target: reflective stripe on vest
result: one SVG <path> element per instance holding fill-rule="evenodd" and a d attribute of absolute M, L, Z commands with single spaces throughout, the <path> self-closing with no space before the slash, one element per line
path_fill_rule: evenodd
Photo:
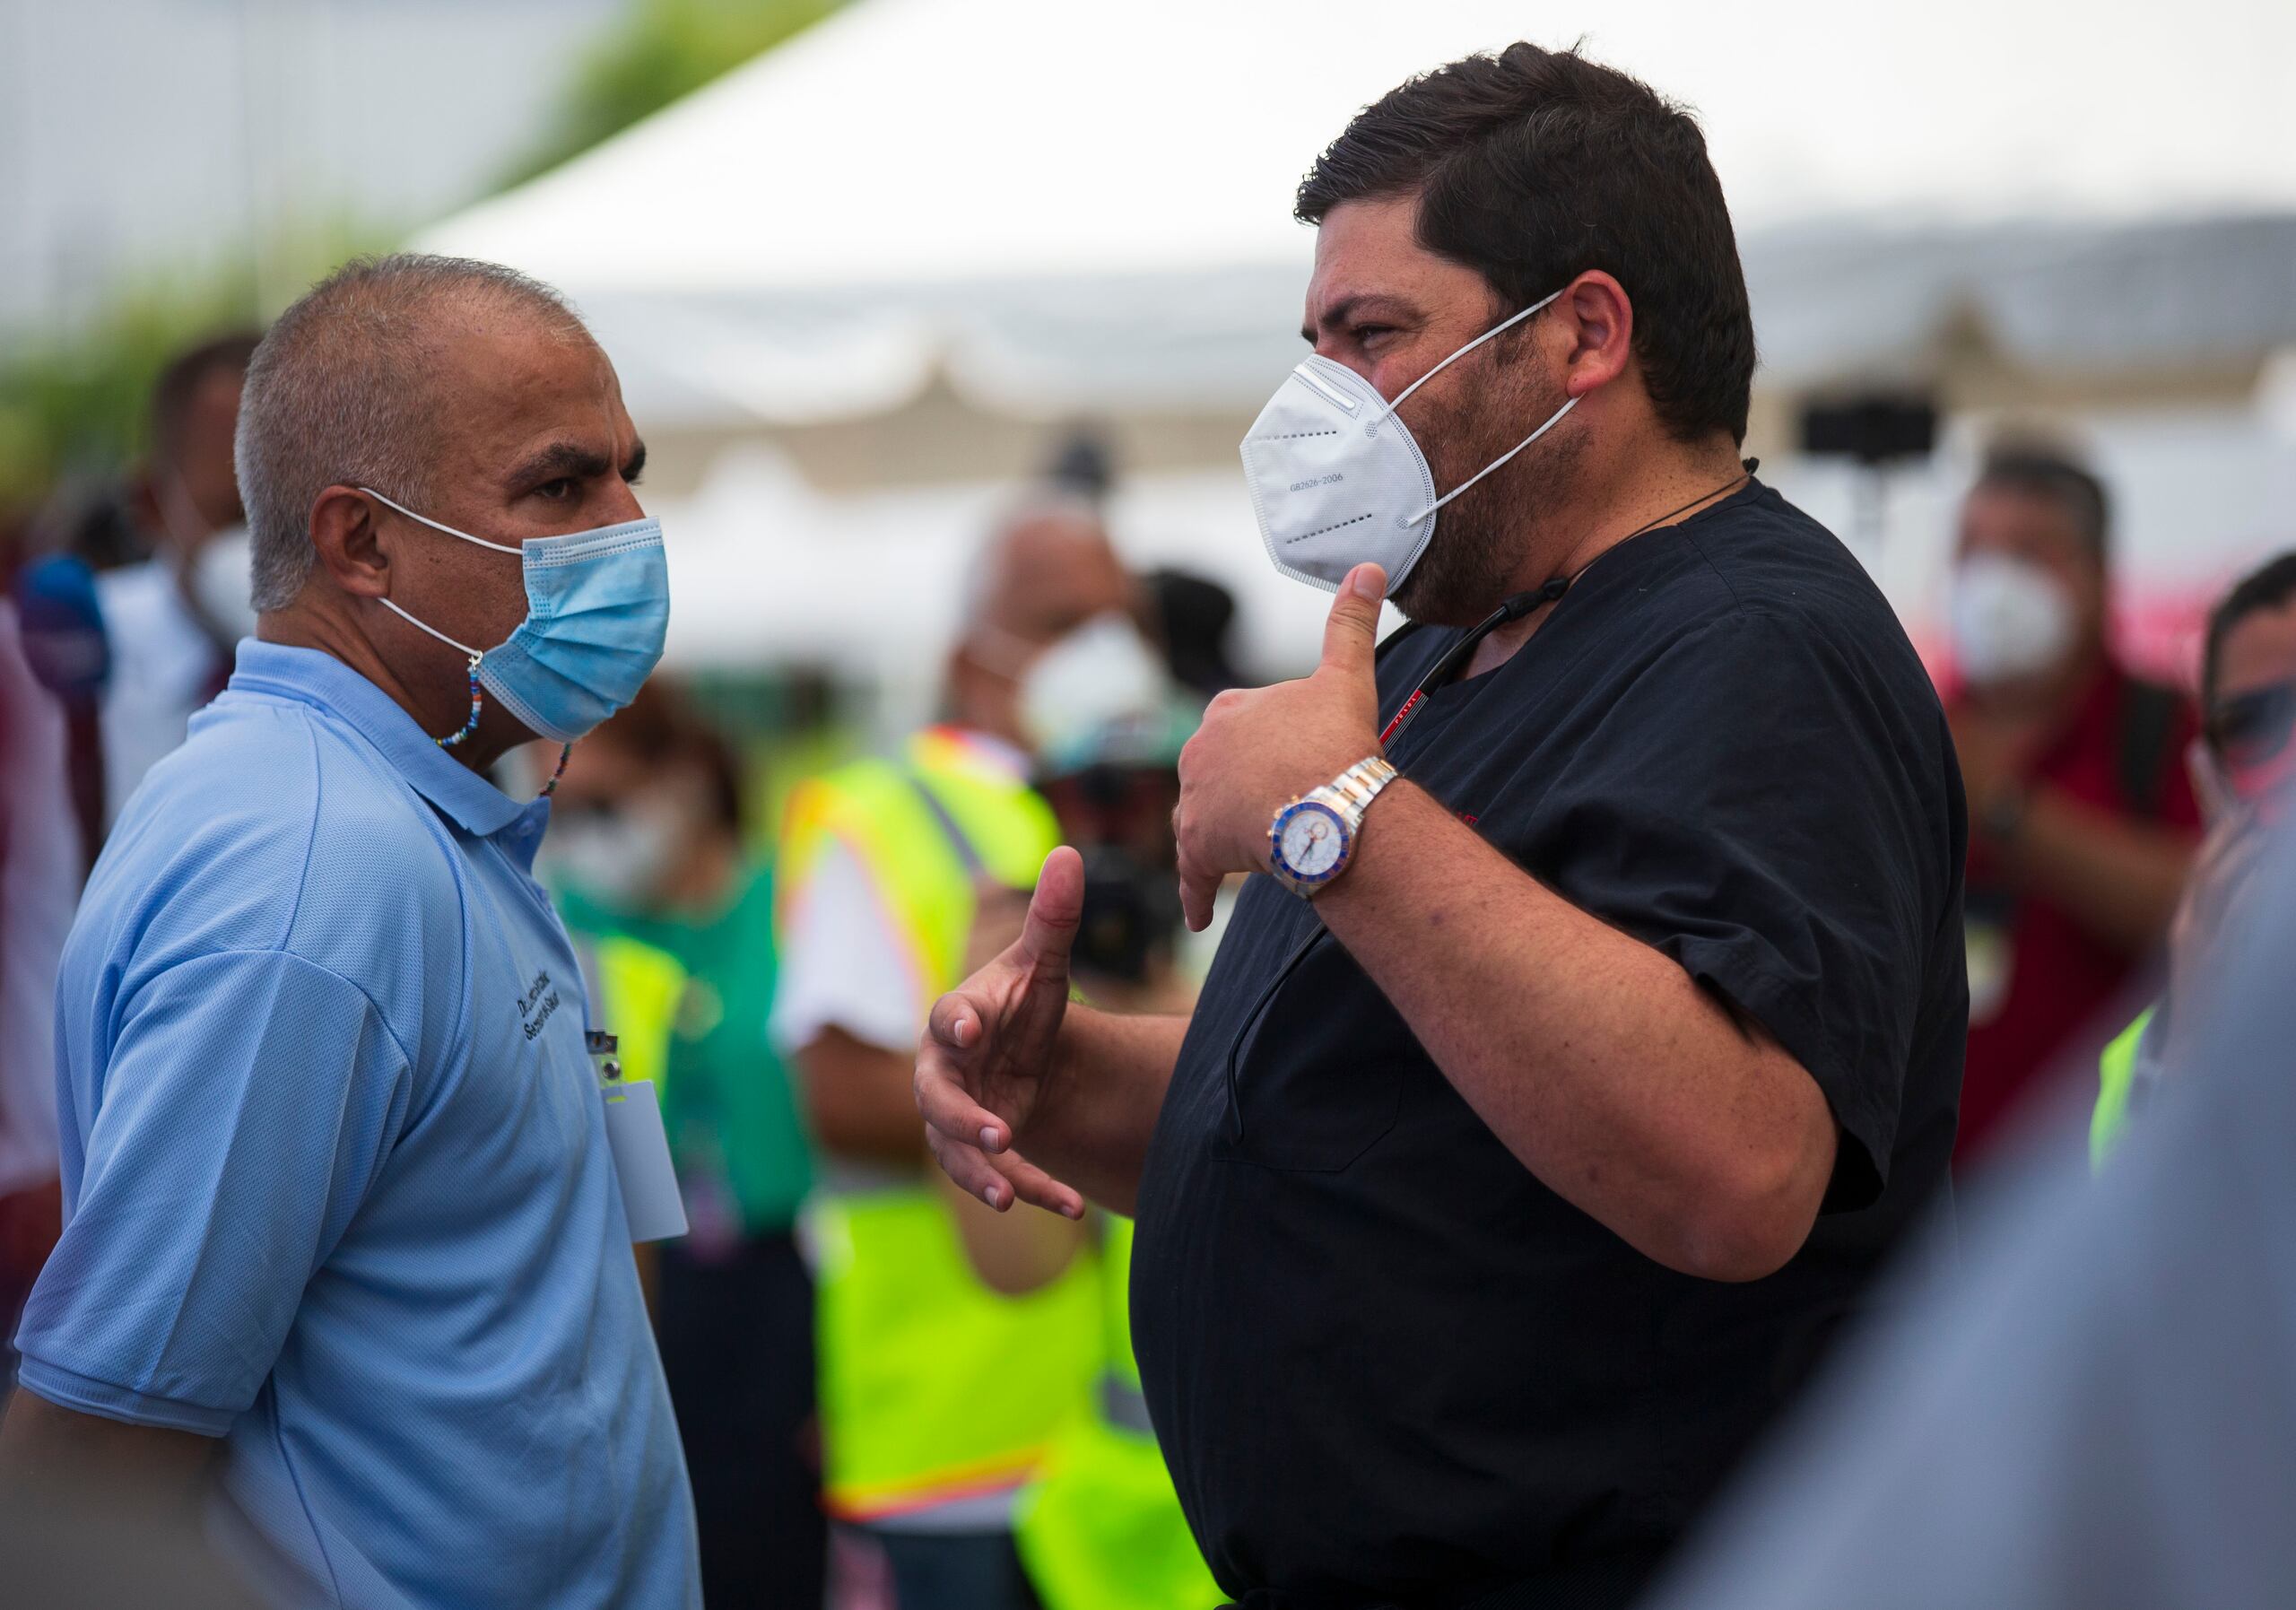
<path fill-rule="evenodd" d="M 879 1519 L 1018 1486 L 1036 1468 L 1060 1420 L 1088 1390 L 1101 1359 L 1095 1260 L 1084 1256 L 1046 1289 L 1015 1300 L 995 1293 L 973 1274 L 939 1188 L 921 1182 L 891 1189 L 822 1195 L 808 1216 L 817 1259 L 820 1381 L 828 1508 L 843 1519 Z M 831 845 L 842 845 L 866 873 L 910 963 L 920 1023 L 933 998 L 957 982 L 975 906 L 973 875 L 940 818 L 945 813 L 987 877 L 1028 888 L 1058 834 L 1048 805 L 944 732 L 919 735 L 902 765 L 865 761 L 804 785 L 791 795 L 779 896 L 794 910 Z"/>

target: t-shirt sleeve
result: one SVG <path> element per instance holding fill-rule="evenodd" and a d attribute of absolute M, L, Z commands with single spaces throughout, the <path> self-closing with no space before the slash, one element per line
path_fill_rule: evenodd
<path fill-rule="evenodd" d="M 1844 1137 L 1826 1204 L 1833 1211 L 1869 1205 L 1885 1182 L 1914 1042 L 1948 909 L 1952 875 L 1943 715 L 1883 686 L 1878 671 L 1856 665 L 1806 628 L 1759 614 L 1738 614 L 1684 635 L 1630 684 L 1555 782 L 1561 826 L 1550 863 L 1533 867 L 1569 899 L 1674 959 L 1698 982 L 1767 1031 L 1819 1084 Z"/>
<path fill-rule="evenodd" d="M 87 1134 L 83 1169 L 65 1230 L 27 1303 L 18 1338 L 22 1385 L 59 1405 L 133 1423 L 220 1436 L 255 1401 L 286 1338 L 306 1288 L 358 1210 L 404 1123 L 411 1091 L 411 1064 L 368 996 L 349 980 L 290 953 L 265 951 L 215 953 L 174 966 L 143 984 L 126 1005 Z"/>
<path fill-rule="evenodd" d="M 826 846 L 803 887 L 791 892 L 788 918 L 780 938 L 780 969 L 769 1031 L 773 1047 L 784 1056 L 796 1053 L 832 1025 L 870 1045 L 903 1053 L 914 1049 L 926 1007 L 917 967 L 894 931 L 890 903 L 857 856 L 839 842 Z"/>

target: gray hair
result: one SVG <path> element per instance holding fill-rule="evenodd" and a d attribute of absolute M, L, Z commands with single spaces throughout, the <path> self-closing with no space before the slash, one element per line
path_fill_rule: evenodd
<path fill-rule="evenodd" d="M 419 509 L 427 500 L 440 358 L 456 330 L 439 315 L 491 305 L 532 317 L 562 335 L 590 339 L 578 315 L 558 292 L 509 267 L 467 259 L 416 253 L 352 259 L 309 291 L 274 323 L 249 361 L 235 438 L 235 466 L 251 539 L 251 603 L 258 612 L 283 608 L 299 595 L 315 561 L 309 524 L 317 495 L 331 484 L 366 485 Z"/>

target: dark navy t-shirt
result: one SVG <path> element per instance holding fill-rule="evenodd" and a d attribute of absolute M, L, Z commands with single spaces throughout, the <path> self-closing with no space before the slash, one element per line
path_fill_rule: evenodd
<path fill-rule="evenodd" d="M 1145 1166 L 1131 1301 L 1144 1388 L 1185 1510 L 1223 1587 L 1292 1606 L 1456 1604 L 1525 1579 L 1622 1604 L 1800 1381 L 1909 1221 L 1944 1195 L 1968 1014 L 1961 912 L 1965 812 L 1945 718 L 1892 609 L 1852 556 L 1823 528 L 1758 483 L 1687 521 L 1631 539 L 1593 564 L 1523 648 L 1496 670 L 1434 692 L 1389 752 L 1403 772 L 1561 896 L 1657 949 L 1787 1049 L 1821 1086 L 1841 1132 L 1824 1211 L 1802 1252 L 1767 1280 L 1723 1285 L 1666 1271 L 1544 1186 L 1487 1129 L 1311 907 L 1262 876 L 1249 880 L 1194 1016 Z M 1392 713 L 1460 634 L 1407 628 L 1380 653 L 1381 715 Z"/>

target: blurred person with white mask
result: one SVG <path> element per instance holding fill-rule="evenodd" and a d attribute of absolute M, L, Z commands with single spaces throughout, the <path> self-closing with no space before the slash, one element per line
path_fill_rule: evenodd
<path fill-rule="evenodd" d="M 20 1389 L 0 1430 L 0 1483 L 10 1497 L 147 1484 L 205 1518 L 218 1546 L 279 1603 L 382 1610 L 446 1605 L 541 1605 L 697 1610 L 695 1525 L 676 1430 L 630 1247 L 671 1167 L 657 1125 L 648 1151 L 610 1066 L 566 931 L 530 871 L 551 803 L 496 788 L 484 770 L 512 746 L 545 737 L 567 748 L 632 698 L 660 657 L 670 608 L 662 535 L 632 492 L 645 457 L 608 358 L 555 292 L 494 265 L 412 255 L 350 262 L 282 314 L 249 363 L 235 453 L 254 535 L 257 636 L 239 642 L 231 682 L 129 800 L 96 864 L 64 950 L 55 1015 L 65 1226 L 17 1330 Z"/>
<path fill-rule="evenodd" d="M 773 1040 L 798 1068 L 825 1160 L 818 1207 L 821 1393 L 828 1509 L 883 1552 L 900 1610 L 1002 1610 L 1031 1602 L 1012 1536 L 1014 1499 L 1098 1367 L 1101 1328 L 1094 1270 L 1078 1225 L 1056 1225 L 1055 1277 L 1018 1299 L 996 1292 L 968 1266 L 954 1215 L 990 1210 L 950 1190 L 932 1171 L 910 1087 L 915 1045 L 932 1001 L 969 970 L 968 947 L 982 907 L 1029 888 L 1060 833 L 1051 808 L 1029 785 L 1034 749 L 1059 731 L 1130 710 L 1164 683 L 1161 664 L 1133 620 L 1134 587 L 1088 502 L 1058 498 L 1024 509 L 992 537 L 969 581 L 944 683 L 944 720 L 911 736 L 897 757 L 865 760 L 803 784 L 791 796 L 778 870 L 784 918 Z"/>
<path fill-rule="evenodd" d="M 2135 677 L 2116 658 L 2110 639 L 2109 506 L 2103 483 L 2073 459 L 2048 448 L 2016 445 L 1992 453 L 1963 503 L 1950 602 L 1956 688 L 1947 705 L 1969 802 L 1971 842 L 1964 909 L 1971 1010 L 1956 1162 L 1978 1158 L 2027 1091 L 2058 1069 L 2092 1069 L 2103 1045 L 2141 1004 L 2141 969 L 2166 936 L 2200 835 L 2200 810 L 2184 761 L 2200 722 L 2180 694 Z"/>
<path fill-rule="evenodd" d="M 248 531 L 233 466 L 233 437 L 247 367 L 259 339 L 253 334 L 233 334 L 205 341 L 176 355 L 155 381 L 150 406 L 148 457 L 131 501 L 140 521 L 153 535 L 152 556 L 144 561 L 99 572 L 95 582 L 110 659 L 100 705 L 107 825 L 114 820 L 152 765 L 183 742 L 191 715 L 221 691 L 230 672 L 233 646 L 254 631 Z"/>

